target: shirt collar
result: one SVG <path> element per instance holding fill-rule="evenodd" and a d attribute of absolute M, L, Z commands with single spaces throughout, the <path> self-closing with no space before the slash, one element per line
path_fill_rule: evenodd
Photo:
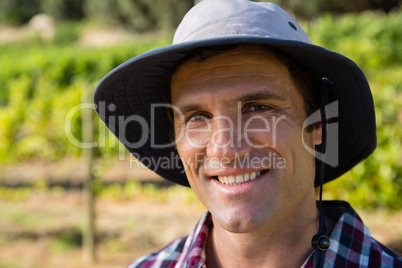
<path fill-rule="evenodd" d="M 368 229 L 354 210 L 347 202 L 341 201 L 324 201 L 324 210 L 327 216 L 337 222 L 330 235 L 331 246 L 325 253 L 325 262 L 333 263 L 338 256 L 350 257 L 351 252 L 359 252 L 359 258 L 366 258 L 363 256 L 369 256 L 370 251 L 371 235 Z M 182 255 L 178 262 L 179 266 L 184 263 L 183 267 L 205 267 L 206 255 L 206 243 L 210 227 L 212 224 L 212 218 L 210 213 L 206 211 L 201 218 L 194 229 L 189 235 L 184 250 L 185 254 Z M 317 251 L 313 251 L 311 255 L 307 259 L 302 267 L 315 267 L 314 265 L 318 260 L 318 255 Z"/>

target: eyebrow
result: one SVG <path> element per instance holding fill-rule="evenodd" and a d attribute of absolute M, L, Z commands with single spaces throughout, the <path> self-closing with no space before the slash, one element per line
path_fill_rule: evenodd
<path fill-rule="evenodd" d="M 178 107 L 181 112 L 183 115 L 188 113 L 192 111 L 201 110 L 203 109 L 203 105 L 197 104 L 188 104 L 190 105 L 185 105 L 182 107 Z M 180 116 L 180 115 L 175 109 L 174 111 L 174 116 L 175 118 Z"/>
<path fill-rule="evenodd" d="M 260 100 L 264 100 L 268 99 L 273 100 L 282 101 L 282 102 L 286 100 L 285 98 L 277 94 L 271 92 L 261 91 L 259 92 L 255 92 L 248 94 L 243 95 L 239 97 L 236 101 L 236 103 L 241 102 L 241 103 Z M 182 114 L 184 114 L 188 113 L 192 111 L 201 110 L 203 110 L 204 105 L 202 104 L 190 104 L 179 107 L 178 107 Z M 179 116 L 179 114 L 175 110 L 174 115 L 175 118 Z"/>
<path fill-rule="evenodd" d="M 283 97 L 277 94 L 271 92 L 261 91 L 259 92 L 255 92 L 251 94 L 246 94 L 240 97 L 237 101 L 238 102 L 246 102 L 258 100 L 267 99 L 275 100 L 279 101 L 283 101 L 287 100 Z"/>

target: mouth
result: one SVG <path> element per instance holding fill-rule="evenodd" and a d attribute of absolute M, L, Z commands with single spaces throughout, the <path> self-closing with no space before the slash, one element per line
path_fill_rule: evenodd
<path fill-rule="evenodd" d="M 225 176 L 217 176 L 211 177 L 217 180 L 221 183 L 227 185 L 237 185 L 246 183 L 254 180 L 269 171 L 267 170 L 260 170 L 262 171 L 258 171 L 242 174 L 233 175 Z"/>

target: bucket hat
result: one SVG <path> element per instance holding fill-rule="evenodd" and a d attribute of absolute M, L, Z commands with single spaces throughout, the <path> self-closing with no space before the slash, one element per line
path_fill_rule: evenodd
<path fill-rule="evenodd" d="M 337 139 L 337 147 L 327 147 L 327 155 L 336 154 L 338 159 L 336 165 L 326 165 L 324 175 L 324 183 L 331 181 L 346 172 L 371 154 L 376 146 L 376 126 L 373 100 L 368 83 L 362 71 L 353 61 L 342 55 L 313 44 L 305 32 L 290 15 L 275 4 L 264 2 L 255 2 L 244 0 L 205 0 L 194 6 L 185 16 L 174 35 L 173 44 L 148 51 L 129 60 L 114 69 L 103 78 L 97 86 L 94 93 L 94 104 L 98 115 L 119 140 L 138 160 L 164 178 L 178 184 L 189 186 L 183 165 L 171 140 L 171 125 L 168 117 L 164 98 L 172 70 L 182 59 L 200 49 L 215 46 L 245 43 L 266 45 L 286 55 L 303 68 L 318 77 L 326 77 L 332 82 L 329 91 L 329 102 L 337 101 L 338 113 L 336 118 L 338 126 L 335 135 L 328 134 L 328 140 Z M 320 165 L 316 159 L 316 174 L 319 174 Z M 169 162 L 162 166 L 160 161 Z M 314 185 L 319 185 L 317 177 Z"/>

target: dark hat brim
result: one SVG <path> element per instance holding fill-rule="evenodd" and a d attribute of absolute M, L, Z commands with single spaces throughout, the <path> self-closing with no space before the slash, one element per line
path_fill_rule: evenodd
<path fill-rule="evenodd" d="M 215 38 L 208 40 L 194 41 L 162 47 L 146 52 L 127 61 L 114 69 L 101 80 L 94 92 L 94 104 L 99 116 L 128 150 L 148 167 L 164 178 L 178 184 L 189 186 L 183 166 L 174 146 L 163 148 L 155 148 L 159 145 L 165 145 L 171 143 L 171 126 L 165 107 L 150 107 L 154 104 L 165 103 L 164 95 L 172 68 L 182 59 L 197 49 L 212 46 L 245 43 L 252 43 L 265 45 L 273 48 L 285 54 L 301 66 L 318 77 L 328 77 L 332 83 L 330 89 L 331 101 L 339 100 L 339 114 L 338 121 L 339 127 L 338 166 L 326 165 L 325 170 L 324 182 L 328 182 L 342 175 L 371 154 L 376 146 L 376 131 L 375 116 L 373 100 L 368 83 L 361 69 L 351 60 L 339 54 L 321 47 L 301 42 L 261 37 L 247 36 Z M 319 173 L 320 165 L 316 164 L 316 169 Z M 162 165 L 161 161 L 171 161 Z M 110 104 L 115 106 L 112 110 Z M 120 124 L 125 120 L 126 124 Z M 318 182 L 316 177 L 316 187 Z"/>

